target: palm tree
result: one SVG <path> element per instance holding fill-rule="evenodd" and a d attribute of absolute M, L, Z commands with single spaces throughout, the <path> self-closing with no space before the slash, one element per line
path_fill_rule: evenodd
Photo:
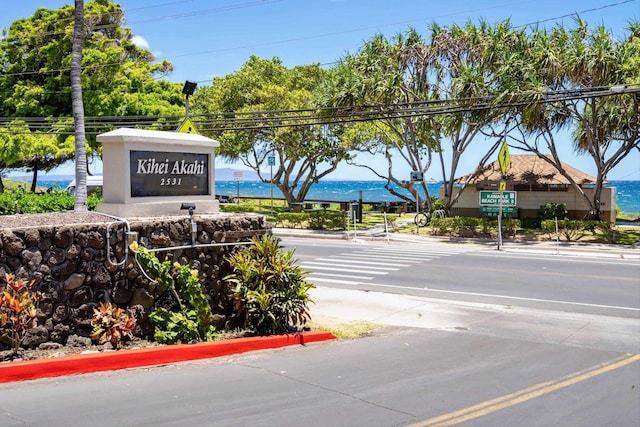
<path fill-rule="evenodd" d="M 85 143 L 86 141 L 84 119 L 84 111 L 81 82 L 82 60 L 82 52 L 84 41 L 84 0 L 75 0 L 74 28 L 72 46 L 72 53 L 70 74 L 72 99 L 72 108 L 75 126 L 75 169 L 76 187 L 74 211 L 79 212 L 87 212 L 87 191 L 86 187 L 87 169 L 86 150 Z"/>
<path fill-rule="evenodd" d="M 571 29 L 558 26 L 551 31 L 540 29 L 533 30 L 528 41 L 519 44 L 519 49 L 509 53 L 508 60 L 502 61 L 504 70 L 500 84 L 508 92 L 517 92 L 522 105 L 517 108 L 516 115 L 519 120 L 521 137 L 510 135 L 520 149 L 535 153 L 543 160 L 551 164 L 569 181 L 589 206 L 591 219 L 600 219 L 601 195 L 607 174 L 628 154 L 639 147 L 638 134 L 638 97 L 631 94 L 616 94 L 614 87 L 636 86 L 640 63 L 637 62 L 640 32 L 637 23 L 631 25 L 629 39 L 617 42 L 601 25 L 591 31 L 584 21 L 576 17 L 576 27 Z M 588 195 L 571 177 L 564 169 L 558 155 L 555 134 L 562 129 L 572 129 L 574 147 L 577 152 L 589 155 L 593 160 L 597 170 L 595 186 L 592 195 Z M 566 93 L 565 100 L 560 97 L 554 102 L 543 102 L 549 92 Z M 545 148 L 550 152 L 551 157 L 542 153 Z M 584 93 L 591 96 L 571 96 Z"/>

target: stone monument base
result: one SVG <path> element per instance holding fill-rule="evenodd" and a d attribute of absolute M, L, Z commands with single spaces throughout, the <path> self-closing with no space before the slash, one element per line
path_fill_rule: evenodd
<path fill-rule="evenodd" d="M 188 214 L 188 207 L 181 209 L 184 204 L 195 205 L 194 213 L 199 214 L 210 214 L 220 212 L 218 200 L 186 200 L 159 201 L 155 202 L 133 203 L 101 203 L 96 207 L 96 211 L 106 214 L 122 218 L 137 218 L 160 217 L 165 215 Z"/>

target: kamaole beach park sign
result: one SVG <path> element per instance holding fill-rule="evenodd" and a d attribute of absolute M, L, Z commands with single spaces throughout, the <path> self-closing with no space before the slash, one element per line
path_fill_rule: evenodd
<path fill-rule="evenodd" d="M 502 205 L 504 207 L 516 207 L 516 191 L 480 191 L 479 198 L 479 202 L 480 206 L 498 206 Z"/>

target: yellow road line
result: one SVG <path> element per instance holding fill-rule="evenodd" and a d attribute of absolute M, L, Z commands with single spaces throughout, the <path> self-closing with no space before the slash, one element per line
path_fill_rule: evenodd
<path fill-rule="evenodd" d="M 442 427 L 454 425 L 459 423 L 483 416 L 488 414 L 535 398 L 540 396 L 622 367 L 640 360 L 640 354 L 632 355 L 629 354 L 600 364 L 590 368 L 567 375 L 559 379 L 545 382 L 490 400 L 456 411 L 416 423 L 411 425 L 411 427 Z"/>

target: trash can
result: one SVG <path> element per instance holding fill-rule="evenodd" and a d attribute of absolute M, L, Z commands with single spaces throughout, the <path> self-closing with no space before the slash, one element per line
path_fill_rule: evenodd
<path fill-rule="evenodd" d="M 354 201 L 350 203 L 350 207 L 351 217 L 353 221 L 358 221 L 360 224 L 362 221 L 362 211 L 359 209 L 360 205 L 357 201 Z"/>

